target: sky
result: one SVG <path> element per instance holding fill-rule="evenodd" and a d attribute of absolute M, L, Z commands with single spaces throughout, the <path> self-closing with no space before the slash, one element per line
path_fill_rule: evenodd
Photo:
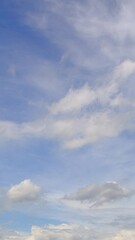
<path fill-rule="evenodd" d="M 135 239 L 135 164 L 134 160 L 135 154 L 135 94 L 134 90 L 135 66 L 135 2 L 131 0 L 74 0 L 70 1 L 64 0 L 0 0 L 0 7 L 0 112 L 0 240 L 7 240 L 120 240 Z"/>

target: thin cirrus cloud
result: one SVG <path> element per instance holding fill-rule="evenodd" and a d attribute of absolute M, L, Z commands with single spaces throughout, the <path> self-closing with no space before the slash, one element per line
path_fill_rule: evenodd
<path fill-rule="evenodd" d="M 72 89 L 67 93 L 65 97 L 61 98 L 58 102 L 53 103 L 50 105 L 48 113 L 44 118 L 38 119 L 32 122 L 18 123 L 7 121 L 0 121 L 1 140 L 12 139 L 16 139 L 30 137 L 41 137 L 47 139 L 51 138 L 56 139 L 66 148 L 70 149 L 79 148 L 86 145 L 107 137 L 113 137 L 119 135 L 122 131 L 131 129 L 134 125 L 131 120 L 131 116 L 134 115 L 133 106 L 134 106 L 133 102 L 124 93 L 121 89 L 123 86 L 123 82 L 128 83 L 135 71 L 135 65 L 134 61 L 126 60 L 116 67 L 112 74 L 111 79 L 101 86 L 91 89 L 89 85 L 86 84 L 79 89 Z M 123 111 L 123 107 L 126 107 L 127 102 L 131 108 L 130 112 L 126 113 L 126 110 Z"/>
<path fill-rule="evenodd" d="M 131 196 L 135 194 L 134 190 L 129 189 L 121 187 L 117 182 L 107 182 L 107 183 L 100 185 L 89 185 L 85 187 L 82 188 L 76 192 L 72 194 L 65 196 L 64 200 L 71 200 L 83 202 L 89 202 L 91 207 L 99 207 L 105 204 L 109 204 L 108 203 L 117 201 L 125 198 L 129 198 Z"/>
<path fill-rule="evenodd" d="M 49 36 L 52 41 L 52 36 L 54 36 L 53 41 L 57 43 L 64 51 L 62 58 L 65 61 L 69 61 L 80 68 L 84 68 L 88 69 L 97 67 L 99 68 L 111 62 L 117 62 L 128 56 L 134 57 L 133 45 L 130 46 L 130 42 L 134 42 L 135 31 L 133 30 L 135 18 L 134 13 L 134 1 L 130 1 L 130 5 L 127 1 L 119 1 L 115 0 L 110 2 L 107 1 L 101 2 L 97 0 L 93 1 L 88 1 L 86 0 L 82 2 L 74 1 L 74 3 L 57 1 L 51 0 L 53 1 L 41 1 L 37 7 L 38 11 L 34 12 L 29 11 L 25 17 L 26 24 L 32 28 L 37 29 L 43 34 Z M 42 11 L 40 10 L 42 5 Z"/>

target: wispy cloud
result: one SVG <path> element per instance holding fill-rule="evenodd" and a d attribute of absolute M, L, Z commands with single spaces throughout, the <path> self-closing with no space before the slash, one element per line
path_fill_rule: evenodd
<path fill-rule="evenodd" d="M 101 86 L 97 86 L 96 88 L 92 88 L 87 84 L 78 89 L 72 89 L 62 98 L 57 102 L 52 103 L 48 109 L 48 114 L 42 119 L 38 119 L 32 122 L 17 124 L 13 122 L 7 121 L 0 121 L 1 139 L 18 139 L 23 137 L 36 136 L 34 137 L 52 138 L 57 139 L 67 148 L 78 148 L 90 143 L 97 141 L 103 138 L 116 136 L 120 134 L 122 131 L 131 129 L 133 127 L 133 123 L 130 116 L 135 114 L 132 108 L 134 106 L 133 102 L 126 97 L 121 89 L 125 81 L 129 82 L 129 78 L 135 71 L 135 64 L 132 60 L 127 60 L 122 63 L 116 67 L 112 74 L 111 79 Z M 130 112 L 126 112 L 126 108 L 123 112 L 124 107 L 128 104 L 131 108 Z"/>
<path fill-rule="evenodd" d="M 94 68 L 98 69 L 111 63 L 117 63 L 125 58 L 134 56 L 133 49 L 135 33 L 133 29 L 133 24 L 135 20 L 134 13 L 134 2 L 127 3 L 127 1 L 117 1 L 117 0 L 109 2 L 105 1 L 101 3 L 98 0 L 94 1 L 88 1 L 86 0 L 82 2 L 74 1 L 74 3 L 57 1 L 57 3 L 54 1 L 41 1 L 37 6 L 38 11 L 36 13 L 30 12 L 28 13 L 26 22 L 31 28 L 38 29 L 41 33 L 46 35 L 58 45 L 63 49 L 63 55 L 62 59 L 65 61 L 69 61 L 80 68 L 90 69 Z M 131 42 L 133 46 L 129 46 Z M 42 5 L 42 11 L 40 10 Z"/>
<path fill-rule="evenodd" d="M 82 87 L 83 88 L 73 90 L 71 89 L 66 96 L 57 103 L 52 104 L 50 111 L 52 114 L 67 113 L 78 111 L 91 104 L 96 98 L 95 92 L 92 90 L 91 90 L 89 86 L 86 85 Z"/>

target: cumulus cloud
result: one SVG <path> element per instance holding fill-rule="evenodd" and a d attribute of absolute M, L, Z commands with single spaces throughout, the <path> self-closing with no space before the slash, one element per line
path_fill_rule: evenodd
<path fill-rule="evenodd" d="M 41 187 L 36 184 L 32 181 L 33 180 L 27 179 L 23 180 L 23 181 L 8 188 L 5 187 L 1 188 L 0 189 L 0 212 L 9 211 L 13 210 L 14 209 L 18 209 L 18 211 L 22 211 L 25 212 L 29 211 L 33 211 L 33 207 L 37 212 L 37 205 L 39 210 L 44 206 L 44 202 L 45 202 L 44 198 L 44 194 L 41 189 Z M 29 206 L 27 209 L 26 206 Z M 24 207 L 25 205 L 25 209 Z"/>
<path fill-rule="evenodd" d="M 64 197 L 67 200 L 73 200 L 82 202 L 87 201 L 89 202 L 91 207 L 101 206 L 110 202 L 111 202 L 123 199 L 123 198 L 127 198 L 133 195 L 134 193 L 134 191 L 126 188 L 121 187 L 117 182 L 108 182 L 102 185 L 90 185 L 82 188 L 75 193 L 69 195 Z"/>
<path fill-rule="evenodd" d="M 104 233 L 100 231 L 96 230 L 94 230 L 88 225 L 86 226 L 74 224 L 61 224 L 59 225 L 46 225 L 45 227 L 33 226 L 32 226 L 31 230 L 31 234 L 27 234 L 15 231 L 8 230 L 0 228 L 0 234 L 1 240 L 29 240 L 64 240 L 62 239 L 69 240 L 88 240 L 92 239 L 97 240 L 125 240 L 129 239 L 134 240 L 135 236 L 135 231 L 133 230 L 124 229 L 115 233 L 108 233 L 105 229 Z"/>
<path fill-rule="evenodd" d="M 25 180 L 20 183 L 13 186 L 9 189 L 7 193 L 7 197 L 11 200 L 15 202 L 23 202 L 34 201 L 38 199 L 39 195 L 41 192 L 41 188 L 37 185 L 33 183 L 30 179 L 27 179 Z"/>
<path fill-rule="evenodd" d="M 18 232 L 5 230 L 4 229 L 0 229 L 0 234 L 1 240 L 7 240 L 9 239 L 14 240 L 12 239 L 19 240 L 48 240 L 52 239 L 51 240 L 55 239 L 56 240 L 63 240 L 63 238 L 67 240 L 84 239 L 89 239 L 83 235 L 83 236 L 81 235 L 85 233 L 83 231 L 80 236 L 80 229 L 78 229 L 75 225 L 61 224 L 61 225 L 54 226 L 56 225 L 51 225 L 44 227 L 33 226 L 31 230 L 31 234 L 28 236 L 22 234 Z M 76 233 L 76 230 L 79 230 L 79 232 L 77 231 Z"/>
<path fill-rule="evenodd" d="M 135 231 L 133 230 L 129 230 L 123 229 L 125 230 L 121 230 L 120 232 L 115 235 L 117 236 L 110 237 L 109 240 L 128 240 L 126 239 L 134 240 L 135 238 Z"/>
<path fill-rule="evenodd" d="M 49 239 L 63 240 L 63 237 L 66 240 L 84 239 L 88 239 L 88 238 L 90 234 L 89 229 L 85 228 L 80 228 L 79 230 L 79 226 L 70 224 L 60 224 L 62 225 L 53 226 L 55 225 L 50 225 L 46 227 L 42 228 L 38 227 L 32 227 L 32 237 L 28 238 L 28 240 L 38 240 L 42 238 L 42 239 L 51 240 Z"/>
<path fill-rule="evenodd" d="M 84 226 L 73 224 L 61 224 L 59 225 L 47 225 L 44 227 L 32 226 L 31 233 L 30 235 L 24 235 L 20 233 L 14 232 L 5 232 L 5 235 L 3 231 L 3 236 L 2 240 L 9 239 L 30 240 L 64 240 L 62 239 L 69 240 L 77 240 L 75 239 L 82 240 L 89 240 L 90 238 L 98 240 L 101 239 L 101 236 L 97 233 L 92 230 L 89 226 Z"/>

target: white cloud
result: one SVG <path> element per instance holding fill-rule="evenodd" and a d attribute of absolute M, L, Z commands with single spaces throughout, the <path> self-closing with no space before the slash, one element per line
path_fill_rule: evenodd
<path fill-rule="evenodd" d="M 3 230 L 2 240 L 14 239 L 25 240 L 64 240 L 62 239 L 69 240 L 89 240 L 90 238 L 98 240 L 101 239 L 101 236 L 97 233 L 92 230 L 89 226 L 84 226 L 73 224 L 61 224 L 59 225 L 47 225 L 44 227 L 32 226 L 31 233 L 30 235 L 27 235 L 15 232 L 6 231 L 4 232 Z"/>
<path fill-rule="evenodd" d="M 46 225 L 45 227 L 33 226 L 32 226 L 31 230 L 31 234 L 27 234 L 15 231 L 8 230 L 0 228 L 0 234 L 1 240 L 64 240 L 62 239 L 69 240 L 88 240 L 92 239 L 97 240 L 128 240 L 126 239 L 134 240 L 135 236 L 135 232 L 134 230 L 130 230 L 124 229 L 120 231 L 117 231 L 116 235 L 113 232 L 108 234 L 108 231 L 104 230 L 100 231 L 98 229 L 94 230 L 88 225 L 84 226 L 83 225 L 69 224 L 61 224 L 59 225 Z"/>
<path fill-rule="evenodd" d="M 134 50 L 133 50 L 135 34 L 134 27 L 135 16 L 134 15 L 134 9 L 135 5 L 133 1 L 128 2 L 115 0 L 110 2 L 106 1 L 99 2 L 98 0 L 92 1 L 74 1 L 74 3 L 57 1 L 52 0 L 50 1 L 43 0 L 37 6 L 38 11 L 29 13 L 25 21 L 28 25 L 41 31 L 41 33 L 47 35 L 54 42 L 62 48 L 63 52 L 62 60 L 71 62 L 80 69 L 86 68 L 88 70 L 92 68 L 97 69 L 101 68 L 112 63 L 117 63 L 126 57 L 134 57 Z"/>
<path fill-rule="evenodd" d="M 32 237 L 28 238 L 28 240 L 36 240 L 43 239 L 48 240 L 52 239 L 59 240 L 63 240 L 63 237 L 66 240 L 73 240 L 78 239 L 78 240 L 83 238 L 84 239 L 88 239 L 88 235 L 90 234 L 89 230 L 86 229 L 88 228 L 81 228 L 81 226 L 79 230 L 79 226 L 70 224 L 60 224 L 62 225 L 53 226 L 55 225 L 50 225 L 43 228 L 38 227 L 34 226 L 32 228 Z"/>
<path fill-rule="evenodd" d="M 28 240 L 26 238 L 26 234 L 21 233 L 21 232 L 9 230 L 8 229 L 4 229 L 0 227 L 0 239 L 3 240 Z"/>
<path fill-rule="evenodd" d="M 135 238 L 135 231 L 133 230 L 121 230 L 120 232 L 116 234 L 117 235 L 110 238 L 108 239 L 110 240 L 128 240 L 126 239 L 134 240 Z"/>
<path fill-rule="evenodd" d="M 111 1 L 109 5 L 106 1 L 99 3 L 99 1 L 90 1 L 92 2 L 86 1 L 84 5 L 83 3 L 78 4 L 74 4 L 74 9 L 75 13 L 71 12 L 69 17 L 66 16 L 80 36 L 82 35 L 82 39 L 83 37 L 86 40 L 90 39 L 91 37 L 92 36 L 97 38 L 103 36 L 109 36 L 113 39 L 115 39 L 118 41 L 123 40 L 129 35 L 130 37 L 134 37 L 135 33 L 132 28 L 134 19 L 135 19 L 133 10 L 134 6 L 134 2 L 132 0 L 129 5 L 126 0 L 121 2 L 116 0 L 113 5 Z"/>
<path fill-rule="evenodd" d="M 96 94 L 94 90 L 90 89 L 90 87 L 86 85 L 82 87 L 83 88 L 72 90 L 71 88 L 69 91 L 67 95 L 58 102 L 53 104 L 52 105 L 50 111 L 51 109 L 51 113 L 56 114 L 60 113 L 64 113 L 73 112 L 77 110 L 80 110 L 86 106 L 87 106 L 96 99 Z"/>
<path fill-rule="evenodd" d="M 92 88 L 87 84 L 78 89 L 71 89 L 64 97 L 50 105 L 49 110 L 45 117 L 32 122 L 26 122 L 18 124 L 13 122 L 7 121 L 0 121 L 0 136 L 1 140 L 12 139 L 17 139 L 27 137 L 42 137 L 46 139 L 50 138 L 59 140 L 65 148 L 73 149 L 81 147 L 87 144 L 90 144 L 107 137 L 114 137 L 120 134 L 125 130 L 130 130 L 134 125 L 133 120 L 134 116 L 134 112 L 133 108 L 134 106 L 133 101 L 126 97 L 125 93 L 121 90 L 123 85 L 128 84 L 130 77 L 135 71 L 135 62 L 130 60 L 126 60 L 117 66 L 109 78 L 111 80 L 106 80 L 104 84 Z M 126 107 L 124 110 L 123 106 L 131 108 L 126 113 Z"/>
<path fill-rule="evenodd" d="M 93 143 L 99 140 L 103 139 L 107 137 L 113 137 L 118 135 L 125 127 L 124 122 L 124 118 L 122 123 L 121 118 L 122 117 L 117 117 L 112 114 L 106 112 L 104 113 L 96 113 L 91 115 L 91 114 L 83 118 L 79 119 L 79 118 L 74 120 L 74 125 L 76 126 L 77 130 L 71 133 L 74 133 L 74 136 L 72 138 L 68 139 L 65 138 L 64 146 L 71 149 L 78 148 L 88 144 Z"/>
<path fill-rule="evenodd" d="M 127 198 L 133 195 L 135 191 L 121 187 L 118 183 L 114 182 L 108 182 L 102 185 L 90 185 L 82 188 L 75 193 L 69 195 L 64 197 L 67 200 L 73 200 L 83 202 L 87 201 L 89 202 L 91 207 L 101 206 L 110 202 L 111 202 L 123 199 L 123 198 Z"/>
<path fill-rule="evenodd" d="M 20 134 L 20 130 L 19 125 L 13 122 L 7 121 L 0 121 L 0 137 L 2 140 L 7 139 L 16 139 L 18 138 Z"/>
<path fill-rule="evenodd" d="M 39 197 L 40 191 L 41 193 L 41 188 L 37 185 L 33 183 L 30 179 L 27 179 L 25 180 L 20 183 L 13 186 L 8 190 L 7 195 L 9 199 L 15 202 L 21 202 L 34 201 L 38 199 Z"/>
<path fill-rule="evenodd" d="M 124 61 L 119 65 L 118 66 L 114 72 L 114 79 L 115 77 L 118 81 L 123 82 L 123 80 L 124 80 L 132 74 L 135 73 L 135 62 L 129 59 L 128 59 Z"/>
<path fill-rule="evenodd" d="M 102 104 L 109 103 L 111 104 L 113 100 L 114 101 L 118 98 L 120 94 L 122 95 L 121 87 L 122 89 L 122 87 L 127 85 L 130 81 L 131 75 L 135 73 L 135 61 L 129 60 L 129 59 L 122 62 L 118 65 L 116 66 L 114 70 L 109 77 L 109 81 L 106 81 L 102 87 L 96 89 L 97 97 Z M 126 96 L 124 96 L 125 101 L 127 101 Z M 125 102 L 123 101 L 121 105 Z"/>

